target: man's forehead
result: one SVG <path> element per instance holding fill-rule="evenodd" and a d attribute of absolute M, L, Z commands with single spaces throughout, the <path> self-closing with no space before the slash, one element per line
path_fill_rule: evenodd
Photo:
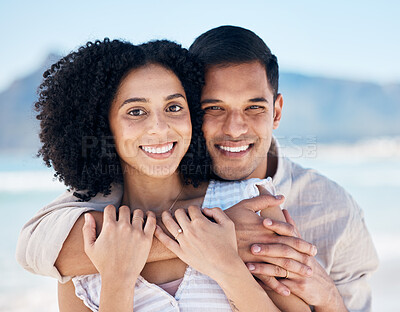
<path fill-rule="evenodd" d="M 202 94 L 202 98 L 207 97 L 217 97 L 221 96 L 226 97 L 245 97 L 250 100 L 252 98 L 269 97 L 269 92 L 273 96 L 268 83 L 265 68 L 259 61 L 245 63 L 235 64 L 216 65 L 208 67 L 205 76 L 205 85 Z"/>

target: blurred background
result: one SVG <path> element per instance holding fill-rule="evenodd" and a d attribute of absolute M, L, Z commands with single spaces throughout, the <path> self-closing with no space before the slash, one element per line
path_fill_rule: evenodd
<path fill-rule="evenodd" d="M 400 42 L 398 35 L 400 28 L 400 6 L 397 1 L 290 1 L 160 1 L 72 1 L 17 1 L 0 1 L 0 204 L 2 215 L 0 219 L 0 278 L 0 311 L 57 311 L 55 280 L 27 273 L 15 261 L 15 246 L 20 229 L 33 214 L 64 191 L 65 187 L 53 179 L 53 172 L 34 157 L 40 143 L 37 137 L 38 125 L 32 108 L 43 71 L 57 59 L 91 40 L 104 38 L 123 39 L 136 43 L 165 38 L 177 41 L 187 48 L 197 36 L 214 27 L 227 24 L 236 25 L 251 29 L 263 39 L 278 58 L 281 73 L 280 90 L 284 97 L 284 108 L 281 126 L 275 134 L 283 148 L 286 155 L 305 166 L 317 169 L 346 188 L 363 208 L 367 224 L 377 248 L 381 263 L 378 270 L 371 280 L 374 311 L 398 311 L 396 296 L 400 287 L 400 206 L 397 199 L 400 187 Z"/>

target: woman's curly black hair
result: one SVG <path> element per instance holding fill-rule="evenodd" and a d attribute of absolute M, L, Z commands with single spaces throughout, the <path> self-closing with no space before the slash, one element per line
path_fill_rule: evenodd
<path fill-rule="evenodd" d="M 188 51 L 177 44 L 166 40 L 154 41 L 136 46 L 130 43 L 117 40 L 112 41 L 106 38 L 102 41 L 89 42 L 84 46 L 62 58 L 43 74 L 44 80 L 39 87 L 39 98 L 35 105 L 35 109 L 38 113 L 37 118 L 40 122 L 40 138 L 42 145 L 38 153 L 48 167 L 53 166 L 57 178 L 69 187 L 75 189 L 74 195 L 81 200 L 87 201 L 98 193 L 110 194 L 112 183 L 123 183 L 122 170 L 109 125 L 108 116 L 110 107 L 121 81 L 131 70 L 150 64 L 158 64 L 174 72 L 180 80 L 185 91 L 189 105 L 192 124 L 192 140 L 188 150 L 181 162 L 179 168 L 185 182 L 196 186 L 201 182 L 209 179 L 211 166 L 201 128 L 203 115 L 200 105 L 200 94 L 204 81 L 203 67 Z"/>

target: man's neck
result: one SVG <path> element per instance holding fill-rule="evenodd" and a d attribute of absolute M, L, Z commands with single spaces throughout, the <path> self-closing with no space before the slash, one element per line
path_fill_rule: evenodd
<path fill-rule="evenodd" d="M 268 153 L 267 160 L 267 166 L 266 175 L 264 178 L 270 177 L 273 178 L 276 173 L 278 166 L 278 158 L 277 156 L 270 153 Z"/>

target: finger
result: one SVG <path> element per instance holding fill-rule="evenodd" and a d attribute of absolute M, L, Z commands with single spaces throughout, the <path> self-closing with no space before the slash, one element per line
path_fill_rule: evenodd
<path fill-rule="evenodd" d="M 297 235 L 295 236 L 300 237 L 301 237 L 300 232 L 299 232 L 297 227 L 294 221 L 290 215 L 287 209 L 283 209 L 282 211 L 284 215 L 287 222 L 288 223 L 292 225 L 295 229 L 295 231 Z"/>
<path fill-rule="evenodd" d="M 144 215 L 142 210 L 140 209 L 135 209 L 133 213 L 132 220 L 132 227 L 137 230 L 141 230 L 143 229 L 143 225 L 144 221 L 143 216 Z"/>
<path fill-rule="evenodd" d="M 107 224 L 108 223 L 115 222 L 116 220 L 116 210 L 114 206 L 113 205 L 109 205 L 105 207 L 104 211 L 103 226 Z"/>
<path fill-rule="evenodd" d="M 268 195 L 262 195 L 249 199 L 243 200 L 237 204 L 232 207 L 238 206 L 243 207 L 249 210 L 256 212 L 266 208 L 270 206 L 277 206 L 283 203 L 284 201 L 284 197 L 280 195 L 276 196 Z"/>
<path fill-rule="evenodd" d="M 223 212 L 221 208 L 205 208 L 204 207 L 203 212 L 207 217 L 211 217 L 212 218 L 219 224 L 224 224 L 230 222 L 232 222 L 230 218 Z"/>
<path fill-rule="evenodd" d="M 272 218 L 265 218 L 263 221 L 263 225 L 268 229 L 274 232 L 279 235 L 287 236 L 298 237 L 294 226 L 293 225 L 286 222 L 275 220 L 270 219 Z"/>
<path fill-rule="evenodd" d="M 85 213 L 84 217 L 85 219 L 84 225 L 82 229 L 83 235 L 84 245 L 84 249 L 86 253 L 90 252 L 90 251 L 94 244 L 96 240 L 96 224 L 93 216 L 89 213 Z"/>
<path fill-rule="evenodd" d="M 306 255 L 299 256 L 299 258 L 304 257 L 301 261 L 288 256 L 282 257 L 285 252 L 279 251 L 275 251 L 269 244 L 267 248 L 261 248 L 261 252 L 254 252 L 254 246 L 252 246 L 252 253 L 260 255 L 264 254 L 264 256 L 260 257 L 260 260 L 279 266 L 284 269 L 299 275 L 307 277 L 312 276 L 313 271 L 310 265 L 311 263 L 311 258 Z M 256 244 L 260 247 L 264 247 L 267 245 Z M 276 256 L 270 256 L 270 254 L 274 254 Z"/>
<path fill-rule="evenodd" d="M 188 207 L 188 212 L 189 216 L 192 221 L 199 218 L 199 219 L 203 219 L 204 217 L 202 212 L 199 206 L 193 205 L 192 205 Z"/>
<path fill-rule="evenodd" d="M 271 289 L 277 293 L 284 296 L 289 296 L 290 294 L 290 290 L 287 286 L 283 284 L 275 278 L 271 276 L 262 275 L 256 274 L 254 274 L 266 287 Z"/>
<path fill-rule="evenodd" d="M 118 215 L 118 222 L 125 223 L 131 224 L 131 214 L 130 209 L 129 207 L 124 205 L 119 208 Z"/>
<path fill-rule="evenodd" d="M 315 256 L 317 254 L 317 250 L 316 246 L 296 236 L 296 230 L 294 226 L 288 223 L 274 220 L 267 218 L 263 220 L 264 227 L 274 232 L 279 235 L 276 239 L 277 242 L 288 245 L 293 248 L 302 253 L 305 253 L 311 256 Z"/>
<path fill-rule="evenodd" d="M 180 208 L 175 211 L 175 217 L 179 225 L 184 231 L 188 229 L 187 228 L 190 222 L 189 216 L 187 214 L 185 210 Z"/>
<path fill-rule="evenodd" d="M 173 237 L 177 237 L 179 230 L 183 230 L 181 228 L 175 221 L 172 217 L 170 213 L 166 211 L 165 210 L 162 214 L 162 221 L 166 228 L 172 236 Z M 181 233 L 180 235 L 182 235 Z"/>
<path fill-rule="evenodd" d="M 148 211 L 147 214 L 146 222 L 144 226 L 144 232 L 146 236 L 153 236 L 156 228 L 156 217 L 153 211 Z"/>
<path fill-rule="evenodd" d="M 172 239 L 162 230 L 160 226 L 156 225 L 156 228 L 154 234 L 157 239 L 165 246 L 176 255 L 179 257 L 181 254 L 181 249 L 179 243 L 173 239 Z"/>
<path fill-rule="evenodd" d="M 246 263 L 247 266 L 249 270 L 252 274 L 263 275 L 271 277 L 285 277 L 287 274 L 287 270 L 280 267 L 276 265 L 267 263 Z"/>

